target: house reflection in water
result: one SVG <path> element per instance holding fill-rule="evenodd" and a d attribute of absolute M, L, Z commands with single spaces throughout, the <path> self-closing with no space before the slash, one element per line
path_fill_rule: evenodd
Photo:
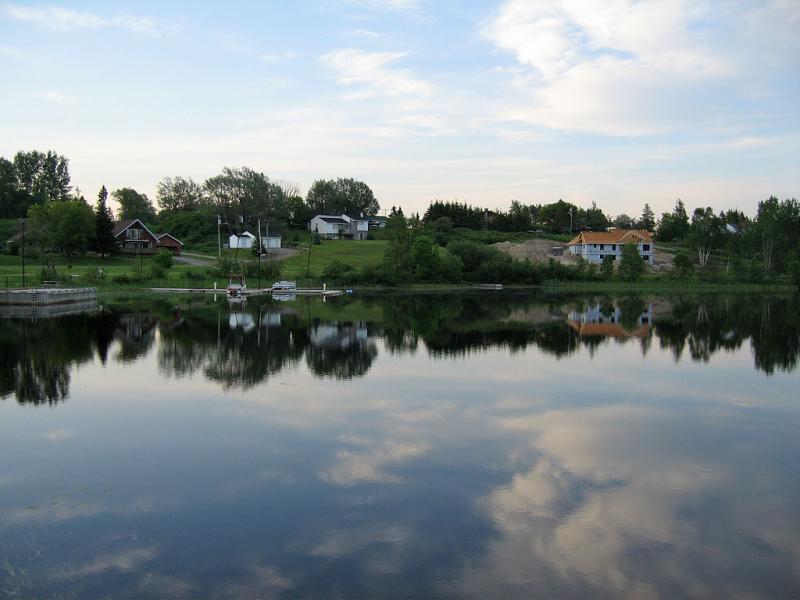
<path fill-rule="evenodd" d="M 338 348 L 343 350 L 355 346 L 365 345 L 368 341 L 368 331 L 365 321 L 355 321 L 357 322 L 345 323 L 332 322 L 322 323 L 316 323 L 311 327 L 309 339 L 311 344 L 316 347 L 323 348 Z"/>
<path fill-rule="evenodd" d="M 638 306 L 635 313 L 630 315 L 630 311 L 625 311 L 619 306 L 606 305 L 598 303 L 582 312 L 573 311 L 568 314 L 568 324 L 581 336 L 605 336 L 617 338 L 630 338 L 634 337 L 643 338 L 649 336 L 653 317 L 653 304 Z M 638 310 L 644 308 L 643 312 Z"/>

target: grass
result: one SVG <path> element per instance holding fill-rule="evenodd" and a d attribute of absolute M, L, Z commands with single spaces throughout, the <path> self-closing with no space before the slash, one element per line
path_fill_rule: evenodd
<path fill-rule="evenodd" d="M 342 240 L 323 240 L 320 245 L 313 245 L 311 249 L 310 270 L 312 276 L 319 276 L 325 267 L 337 260 L 357 268 L 379 265 L 383 259 L 384 252 L 388 242 L 384 240 L 364 240 L 360 241 Z M 297 278 L 305 274 L 308 260 L 308 244 L 299 246 L 297 254 L 282 261 L 283 271 L 283 276 L 287 278 Z"/>

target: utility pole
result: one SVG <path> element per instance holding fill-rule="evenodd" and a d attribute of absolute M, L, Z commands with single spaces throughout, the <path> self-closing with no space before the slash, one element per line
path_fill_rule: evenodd
<path fill-rule="evenodd" d="M 263 249 L 263 246 L 261 234 L 261 220 L 259 217 L 258 222 L 258 242 L 259 246 L 258 251 L 258 289 L 261 290 L 261 257 Z M 259 336 L 260 334 L 260 323 L 259 325 Z"/>
<path fill-rule="evenodd" d="M 220 231 L 221 225 L 221 218 L 219 214 L 217 215 L 218 227 L 218 259 L 221 259 L 221 235 Z"/>
<path fill-rule="evenodd" d="M 570 235 L 572 235 L 573 227 L 573 209 L 571 208 L 569 209 L 570 219 Z"/>

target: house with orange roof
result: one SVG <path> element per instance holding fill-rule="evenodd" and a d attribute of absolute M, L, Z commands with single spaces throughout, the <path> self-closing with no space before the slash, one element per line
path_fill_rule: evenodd
<path fill-rule="evenodd" d="M 652 234 L 646 230 L 624 229 L 613 229 L 608 231 L 598 232 L 586 231 L 578 234 L 568 244 L 570 254 L 580 256 L 590 263 L 599 263 L 607 256 L 611 256 L 615 260 L 619 260 L 624 245 L 632 243 L 636 245 L 643 260 L 649 264 L 653 264 L 654 254 Z"/>
<path fill-rule="evenodd" d="M 653 305 L 648 305 L 644 311 L 624 326 L 621 309 L 618 305 L 610 309 L 605 309 L 599 304 L 586 308 L 583 312 L 571 311 L 566 322 L 582 337 L 594 336 L 611 337 L 621 339 L 636 337 L 641 338 L 648 336 L 653 319 Z"/>

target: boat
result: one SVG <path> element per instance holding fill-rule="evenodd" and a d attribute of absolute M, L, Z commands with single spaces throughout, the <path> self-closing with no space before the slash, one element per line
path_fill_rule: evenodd
<path fill-rule="evenodd" d="M 297 288 L 296 281 L 291 281 L 281 280 L 273 283 L 272 288 L 273 293 L 288 293 L 295 292 Z"/>
<path fill-rule="evenodd" d="M 227 289 L 227 295 L 230 297 L 241 297 L 245 295 L 247 290 L 244 274 L 230 274 Z"/>

